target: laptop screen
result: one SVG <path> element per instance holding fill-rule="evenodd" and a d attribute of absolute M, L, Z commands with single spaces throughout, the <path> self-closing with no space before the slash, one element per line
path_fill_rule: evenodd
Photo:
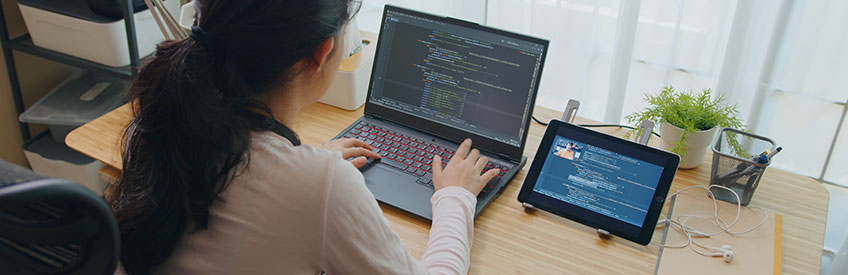
<path fill-rule="evenodd" d="M 517 147 L 522 147 L 537 87 L 547 41 L 529 38 L 525 40 L 516 35 L 453 19 L 425 15 L 406 11 L 402 9 L 387 7 L 381 29 L 380 40 L 374 65 L 369 102 L 390 109 Z"/>

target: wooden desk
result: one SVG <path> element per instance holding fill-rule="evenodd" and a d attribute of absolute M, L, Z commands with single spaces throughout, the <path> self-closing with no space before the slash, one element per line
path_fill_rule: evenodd
<path fill-rule="evenodd" d="M 619 238 L 614 238 L 610 241 L 601 241 L 592 229 L 544 212 L 526 215 L 516 198 L 545 129 L 542 125 L 532 123 L 524 155 L 529 157 L 528 163 L 498 199 L 476 220 L 471 269 L 471 274 L 650 274 L 654 272 L 659 250 L 657 246 L 640 246 Z M 752 202 L 782 216 L 784 224 L 782 270 L 786 274 L 819 274 L 829 195 L 820 183 L 808 178 L 776 169 L 770 168 L 764 176 Z M 125 126 L 132 117 L 129 106 L 123 106 L 71 132 L 65 140 L 70 147 L 116 168 L 121 168 L 119 141 Z M 305 108 L 296 121 L 294 128 L 305 144 L 322 144 L 362 115 L 362 110 L 348 111 L 317 103 Z M 418 258 L 423 254 L 428 236 L 430 223 L 393 208 L 383 205 L 384 213 L 411 253 Z M 711 165 L 708 159 L 703 166 L 690 170 L 679 170 L 672 187 L 672 192 L 688 186 L 707 184 Z M 535 116 L 544 121 L 561 116 L 559 112 L 537 106 Z M 653 240 L 659 242 L 663 230 L 657 230 Z M 606 128 L 605 132 L 616 134 L 619 130 Z M 119 170 L 104 171 L 116 176 Z M 716 259 L 716 265 L 724 263 Z M 588 122 L 579 118 L 577 122 Z"/>

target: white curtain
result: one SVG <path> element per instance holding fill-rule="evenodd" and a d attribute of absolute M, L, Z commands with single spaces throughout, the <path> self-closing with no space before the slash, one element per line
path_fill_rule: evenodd
<path fill-rule="evenodd" d="M 357 18 L 360 29 L 373 32 L 377 32 L 380 26 L 382 15 L 383 6 L 388 4 L 415 10 L 444 16 L 448 16 L 478 23 L 485 24 L 486 20 L 486 0 L 364 0 L 361 11 Z"/>
<path fill-rule="evenodd" d="M 848 132 L 842 122 L 845 118 L 845 105 L 848 101 L 848 31 L 848 1 L 838 0 L 795 0 L 788 15 L 786 31 L 778 49 L 771 83 L 761 83 L 769 88 L 764 92 L 764 100 L 757 132 L 773 137 L 792 150 L 780 159 L 779 166 L 816 177 L 822 175 L 824 180 L 848 186 Z"/>
<path fill-rule="evenodd" d="M 738 105 L 751 130 L 773 139 L 786 149 L 775 159 L 774 166 L 831 182 L 848 185 L 848 169 L 838 169 L 848 166 L 848 132 L 842 124 L 848 100 L 848 88 L 839 81 L 848 78 L 848 6 L 845 0 L 479 0 L 464 1 L 431 0 L 380 1 L 366 0 L 359 23 L 363 29 L 377 31 L 383 4 L 387 3 L 418 10 L 460 18 L 551 40 L 550 48 L 543 74 L 537 104 L 561 110 L 569 98 L 579 99 L 582 104 L 578 116 L 611 123 L 624 123 L 624 116 L 645 107 L 644 94 L 657 92 L 664 86 L 671 85 L 681 91 L 709 89 L 727 95 L 730 103 Z"/>

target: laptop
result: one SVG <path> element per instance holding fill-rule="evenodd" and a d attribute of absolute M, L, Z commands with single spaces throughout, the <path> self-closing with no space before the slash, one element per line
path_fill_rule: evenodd
<path fill-rule="evenodd" d="M 433 156 L 439 154 L 447 164 L 461 141 L 471 137 L 474 147 L 490 160 L 485 169 L 500 168 L 501 172 L 485 186 L 477 198 L 476 216 L 500 194 L 527 161 L 523 153 L 543 65 L 549 41 L 500 30 L 453 18 L 442 17 L 387 5 L 384 10 L 376 53 L 363 116 L 349 126 L 336 137 L 357 138 L 370 144 L 383 159 L 369 161 L 361 170 L 368 188 L 380 202 L 401 209 L 428 220 L 432 219 L 430 198 L 434 192 L 431 170 Z"/>

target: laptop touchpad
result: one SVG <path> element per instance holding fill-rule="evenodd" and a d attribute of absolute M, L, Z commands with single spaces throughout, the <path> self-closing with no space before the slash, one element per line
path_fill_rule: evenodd
<path fill-rule="evenodd" d="M 396 207 L 401 208 L 413 213 L 429 219 L 432 217 L 432 210 L 430 198 L 434 192 L 434 190 L 417 183 L 417 178 L 392 168 L 381 165 L 373 165 L 364 169 L 363 173 L 367 187 L 371 190 L 377 200 Z"/>

